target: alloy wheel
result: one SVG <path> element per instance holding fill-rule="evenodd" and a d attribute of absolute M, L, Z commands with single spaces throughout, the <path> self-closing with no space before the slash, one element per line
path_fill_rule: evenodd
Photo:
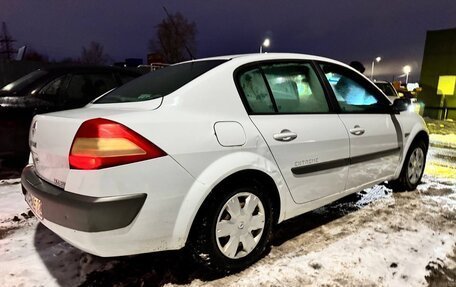
<path fill-rule="evenodd" d="M 422 174 L 424 166 L 424 153 L 422 149 L 418 147 L 416 148 L 415 148 L 410 156 L 409 163 L 408 162 L 407 176 L 411 184 L 416 184 L 420 178 Z"/>

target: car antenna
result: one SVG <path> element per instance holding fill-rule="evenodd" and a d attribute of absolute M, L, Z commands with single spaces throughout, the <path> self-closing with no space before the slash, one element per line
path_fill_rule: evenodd
<path fill-rule="evenodd" d="M 174 28 L 177 35 L 180 36 L 179 34 L 180 34 L 178 29 L 174 21 L 168 12 L 165 6 L 162 6 L 168 18 L 172 24 Z M 191 60 L 195 60 L 194 56 L 193 55 L 187 45 L 185 41 L 183 43 L 185 48 L 187 52 L 191 58 Z"/>

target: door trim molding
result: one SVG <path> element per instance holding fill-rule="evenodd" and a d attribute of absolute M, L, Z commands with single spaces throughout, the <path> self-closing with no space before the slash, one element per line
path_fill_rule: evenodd
<path fill-rule="evenodd" d="M 292 168 L 291 170 L 294 175 L 299 175 L 316 172 L 329 169 L 337 168 L 360 163 L 367 161 L 373 160 L 388 156 L 393 155 L 400 152 L 402 148 L 398 147 L 396 148 L 390 149 L 372 153 L 362 155 L 353 157 L 340 159 L 331 161 Z"/>

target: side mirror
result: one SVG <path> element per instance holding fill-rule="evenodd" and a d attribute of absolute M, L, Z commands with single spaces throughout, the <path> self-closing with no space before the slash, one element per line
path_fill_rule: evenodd
<path fill-rule="evenodd" d="M 408 109 L 409 105 L 411 105 L 411 101 L 410 99 L 402 98 L 399 98 L 395 99 L 392 105 L 392 108 L 394 112 L 399 113 Z"/>

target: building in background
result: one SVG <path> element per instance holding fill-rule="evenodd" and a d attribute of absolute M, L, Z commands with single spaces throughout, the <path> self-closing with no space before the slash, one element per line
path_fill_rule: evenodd
<path fill-rule="evenodd" d="M 425 105 L 424 116 L 428 116 L 432 118 L 450 118 L 456 120 L 456 88 L 448 86 L 452 83 L 452 76 L 456 77 L 456 27 L 454 28 L 427 32 L 420 79 L 420 84 L 423 89 L 419 96 L 419 100 L 423 101 Z M 446 88 L 444 92 L 440 87 L 445 86 Z M 444 94 L 449 92 L 450 94 Z"/>

